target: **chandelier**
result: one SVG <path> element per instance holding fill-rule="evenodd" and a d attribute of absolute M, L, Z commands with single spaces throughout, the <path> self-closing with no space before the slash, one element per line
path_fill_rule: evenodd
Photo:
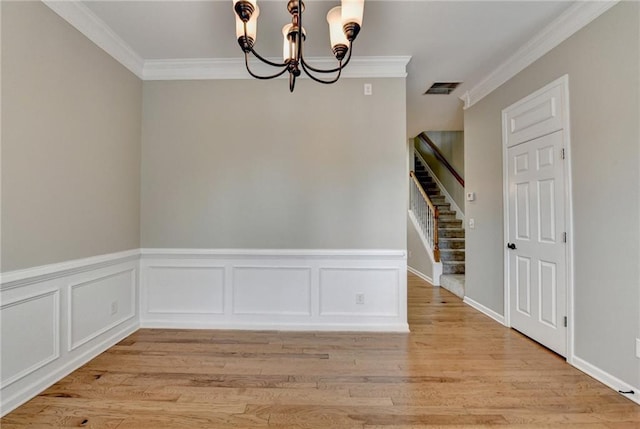
<path fill-rule="evenodd" d="M 302 17 L 305 7 L 302 0 L 289 0 L 287 6 L 288 11 L 292 16 L 291 23 L 285 25 L 282 30 L 283 38 L 283 62 L 279 63 L 271 61 L 261 56 L 254 50 L 257 34 L 257 20 L 260 12 L 256 0 L 233 0 L 233 4 L 236 15 L 236 35 L 239 44 L 244 53 L 246 69 L 251 76 L 257 79 L 274 79 L 289 71 L 289 90 L 293 92 L 296 80 L 302 71 L 317 83 L 330 84 L 337 82 L 340 77 L 342 69 L 350 62 L 352 50 L 352 44 L 361 29 L 364 5 L 364 0 L 341 0 L 341 6 L 334 7 L 328 12 L 327 17 L 330 33 L 330 40 L 332 51 L 338 63 L 337 67 L 326 69 L 321 69 L 314 67 L 307 63 L 304 57 L 304 42 L 306 38 L 306 32 L 302 23 Z M 249 52 L 262 62 L 280 70 L 271 75 L 263 76 L 254 73 L 249 66 Z M 335 76 L 324 79 L 318 77 L 323 74 L 335 74 Z"/>

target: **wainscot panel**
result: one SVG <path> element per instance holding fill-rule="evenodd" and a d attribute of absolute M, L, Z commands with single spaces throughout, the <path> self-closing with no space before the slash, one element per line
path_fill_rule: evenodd
<path fill-rule="evenodd" d="M 351 267 L 347 268 L 320 268 L 320 315 L 327 316 L 347 315 L 356 317 L 361 315 L 398 317 L 400 310 L 400 304 L 399 300 L 402 274 L 397 268 L 371 267 Z M 359 300 L 353 298 L 359 296 Z"/>
<path fill-rule="evenodd" d="M 147 314 L 199 314 L 206 315 L 223 314 L 224 304 L 224 293 L 225 271 L 224 266 L 181 265 L 173 266 L 147 266 L 146 273 L 148 286 L 145 290 L 146 306 Z"/>
<path fill-rule="evenodd" d="M 137 304 L 139 250 L 128 251 L 6 273 L 2 274 L 0 294 L 1 344 L 1 392 L 0 413 L 4 415 L 31 398 L 133 332 L 138 329 Z"/>
<path fill-rule="evenodd" d="M 59 329 L 59 291 L 55 289 L 50 289 L 7 302 L 3 300 L 3 304 L 0 308 L 2 348 L 0 349 L 1 377 L 1 386 L 4 388 L 25 377 L 59 357 L 60 334 Z"/>
<path fill-rule="evenodd" d="M 201 249 L 142 249 L 141 268 L 141 327 L 247 329 L 397 331 L 408 332 L 406 312 L 406 254 L 404 250 L 319 250 L 233 249 L 229 250 Z"/>

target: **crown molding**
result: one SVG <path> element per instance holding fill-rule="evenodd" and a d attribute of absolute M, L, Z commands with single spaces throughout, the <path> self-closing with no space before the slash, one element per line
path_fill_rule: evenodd
<path fill-rule="evenodd" d="M 60 1 L 42 0 L 44 4 L 66 21 L 99 47 L 110 55 L 137 76 L 142 78 L 144 61 L 140 56 L 103 21 L 99 18 L 86 6 L 80 2 L 76 1 Z"/>
<path fill-rule="evenodd" d="M 619 2 L 616 0 L 607 0 L 605 1 L 579 1 L 575 3 L 526 43 L 479 83 L 459 97 L 464 103 L 465 110 L 482 99 L 558 45 Z"/>
<path fill-rule="evenodd" d="M 64 1 L 42 0 L 44 4 L 137 76 L 143 80 L 201 80 L 224 79 L 252 79 L 245 69 L 244 58 L 173 59 L 159 60 L 145 60 L 129 45 L 122 39 L 103 21 L 80 1 Z M 381 78 L 406 77 L 406 66 L 410 60 L 411 56 L 390 56 L 388 57 L 366 57 L 352 58 L 348 67 L 342 71 L 342 78 Z M 336 67 L 336 59 L 328 57 L 309 58 L 314 67 L 329 69 Z M 259 74 L 273 74 L 273 69 L 255 60 L 251 67 Z M 275 62 L 280 62 L 278 58 L 269 59 Z"/>
<path fill-rule="evenodd" d="M 142 80 L 205 80 L 228 79 L 253 79 L 245 69 L 244 59 L 238 58 L 213 58 L 209 59 L 185 59 L 151 60 L 145 61 L 142 76 Z M 406 66 L 410 60 L 411 56 L 392 56 L 388 57 L 353 57 L 348 66 L 342 72 L 341 78 L 385 78 L 406 77 Z M 328 69 L 336 66 L 336 59 L 328 57 L 315 57 L 308 60 L 315 67 Z M 257 61 L 252 61 L 251 66 L 254 73 L 266 75 L 275 73 L 273 68 Z M 275 62 L 281 61 L 277 58 L 268 58 Z M 303 73 L 299 78 L 307 78 Z M 288 78 L 288 75 L 282 77 Z"/>

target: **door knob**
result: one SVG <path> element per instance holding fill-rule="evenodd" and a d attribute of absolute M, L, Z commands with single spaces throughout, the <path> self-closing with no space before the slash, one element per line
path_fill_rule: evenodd
<path fill-rule="evenodd" d="M 515 243 L 508 243 L 507 246 L 509 249 L 515 250 L 516 248 L 516 247 Z"/>

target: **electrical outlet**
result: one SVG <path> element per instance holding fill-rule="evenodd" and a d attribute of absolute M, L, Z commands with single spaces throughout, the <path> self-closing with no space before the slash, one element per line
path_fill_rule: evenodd
<path fill-rule="evenodd" d="M 117 301 L 113 301 L 111 304 L 111 315 L 113 315 L 117 314 L 118 310 L 118 303 Z"/>
<path fill-rule="evenodd" d="M 475 227 L 475 220 L 476 219 L 473 218 L 469 219 L 469 227 L 470 229 L 474 229 Z"/>
<path fill-rule="evenodd" d="M 636 338 L 636 357 L 639 358 L 640 358 L 640 339 L 638 338 Z"/>
<path fill-rule="evenodd" d="M 365 302 L 365 294 L 363 293 L 357 293 L 356 296 L 356 304 L 361 305 L 363 305 Z"/>
<path fill-rule="evenodd" d="M 364 86 L 364 95 L 366 95 L 368 96 L 372 95 L 372 84 L 370 83 L 365 83 Z"/>

